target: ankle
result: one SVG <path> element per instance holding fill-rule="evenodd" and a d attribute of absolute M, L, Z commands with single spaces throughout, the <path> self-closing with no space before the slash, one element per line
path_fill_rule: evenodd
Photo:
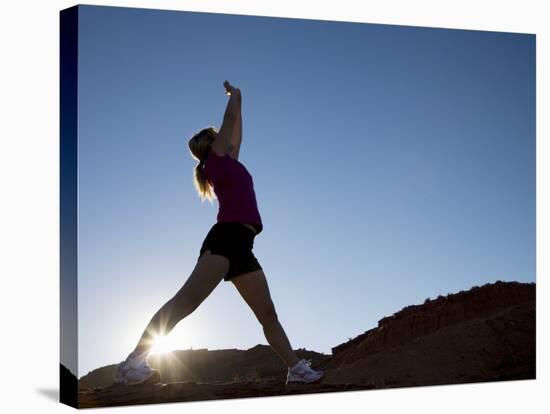
<path fill-rule="evenodd" d="M 136 349 L 130 353 L 129 357 L 132 358 L 140 360 L 146 360 L 148 355 L 148 351 L 146 350 L 140 349 Z"/>
<path fill-rule="evenodd" d="M 288 369 L 292 371 L 294 370 L 300 365 L 301 361 L 300 359 L 299 361 L 294 364 L 295 365 L 288 366 Z"/>

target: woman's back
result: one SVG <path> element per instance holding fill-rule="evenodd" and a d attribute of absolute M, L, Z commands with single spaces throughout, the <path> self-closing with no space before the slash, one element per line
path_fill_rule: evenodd
<path fill-rule="evenodd" d="M 219 209 L 217 217 L 217 222 L 236 222 L 249 223 L 255 226 L 258 234 L 263 230 L 263 225 L 257 204 L 252 177 L 244 165 L 227 154 L 223 156 L 218 154 L 211 148 L 204 164 L 204 174 L 214 188 L 215 193 L 219 203 Z"/>

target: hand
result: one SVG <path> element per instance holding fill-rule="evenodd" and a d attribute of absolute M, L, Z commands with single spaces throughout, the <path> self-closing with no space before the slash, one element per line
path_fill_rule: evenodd
<path fill-rule="evenodd" d="M 236 95 L 240 95 L 240 89 L 236 88 L 230 84 L 226 79 L 224 82 L 224 86 L 226 90 L 226 94 L 229 95 L 235 94 Z"/>

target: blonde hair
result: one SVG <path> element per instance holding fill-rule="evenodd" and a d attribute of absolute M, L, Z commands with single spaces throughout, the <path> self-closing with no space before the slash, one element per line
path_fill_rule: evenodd
<path fill-rule="evenodd" d="M 218 132 L 216 128 L 212 126 L 209 126 L 199 131 L 190 138 L 188 144 L 191 155 L 200 163 L 194 167 L 193 182 L 196 189 L 203 203 L 206 198 L 212 203 L 216 197 L 211 182 L 206 177 L 203 170 L 205 160 L 208 154 L 211 149 L 211 145 L 215 138 Z"/>

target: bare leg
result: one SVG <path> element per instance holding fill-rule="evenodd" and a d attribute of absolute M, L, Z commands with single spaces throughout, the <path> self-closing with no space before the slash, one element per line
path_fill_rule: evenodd
<path fill-rule="evenodd" d="M 157 311 L 147 326 L 140 339 L 134 351 L 138 354 L 148 353 L 153 345 L 154 338 L 157 336 L 163 336 L 168 334 L 176 325 L 181 320 L 193 312 L 209 295 L 224 277 L 229 269 L 229 261 L 226 257 L 219 255 L 212 255 L 210 250 L 206 250 L 198 260 L 194 269 L 185 283 L 176 294 Z"/>
<path fill-rule="evenodd" d="M 264 334 L 270 345 L 288 367 L 292 367 L 297 364 L 299 360 L 292 348 L 285 332 L 278 319 L 269 291 L 268 285 L 263 270 L 258 270 L 231 279 L 231 280 L 243 298 L 248 304 L 263 327 Z"/>

